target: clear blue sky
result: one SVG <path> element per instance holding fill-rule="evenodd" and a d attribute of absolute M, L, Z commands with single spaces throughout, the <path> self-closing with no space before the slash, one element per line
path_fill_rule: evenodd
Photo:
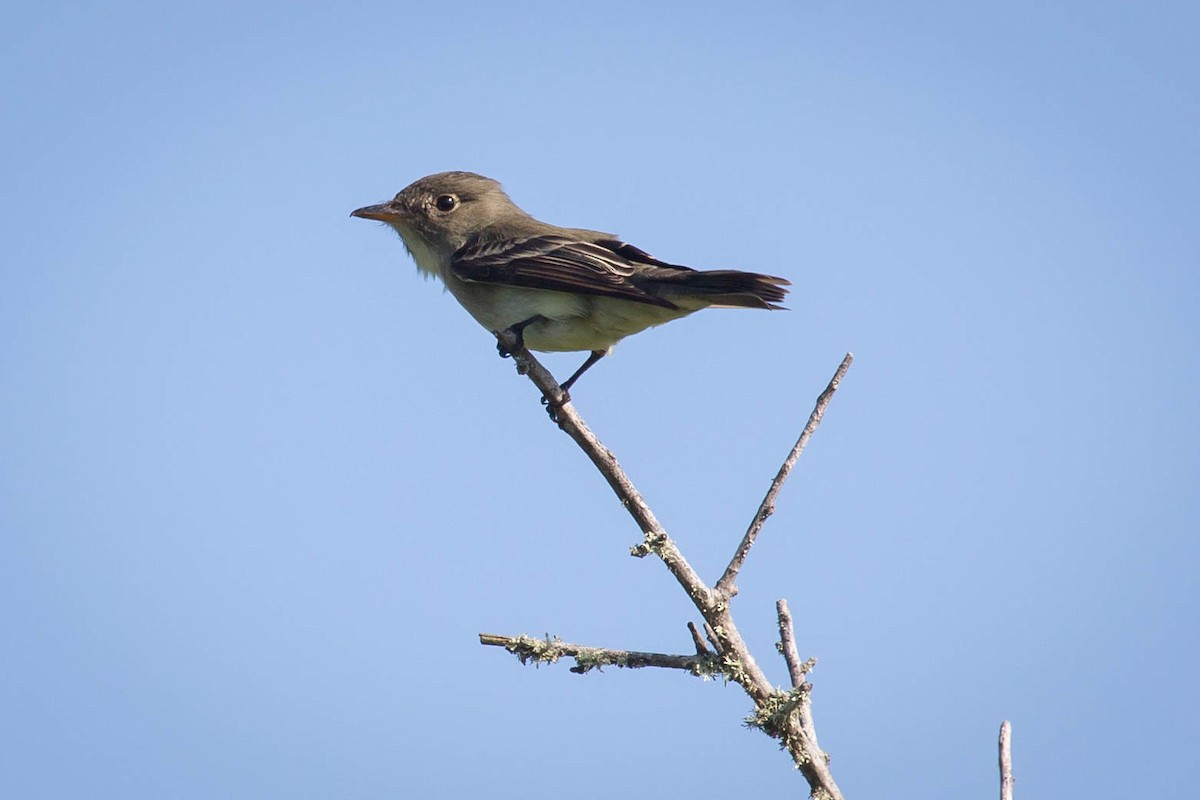
<path fill-rule="evenodd" d="M 393 234 L 347 214 L 434 170 L 470 169 L 498 178 L 528 211 L 558 224 L 607 229 L 672 262 L 785 274 L 795 283 L 790 313 L 709 312 L 630 339 L 577 386 L 576 405 L 622 462 L 698 569 L 715 579 L 820 390 L 847 349 L 858 359 L 743 574 L 735 613 L 776 682 L 774 599 L 791 599 L 802 654 L 821 658 L 813 677 L 816 723 L 848 797 L 994 797 L 996 732 L 1002 719 L 1013 720 L 1018 797 L 1192 797 L 1197 781 L 1200 527 L 1200 77 L 1195 41 L 1200 15 L 1190 3 L 405 4 L 9 4 L 0 14 L 0 186 L 0 638 L 0 795 L 13 798 L 632 797 L 800 796 L 803 781 L 769 739 L 739 726 L 750 705 L 736 688 L 645 670 L 574 676 L 563 666 L 534 670 L 476 642 L 477 632 L 556 634 L 572 642 L 686 652 L 689 605 L 659 564 L 626 555 L 639 534 L 582 456 L 546 419 L 534 391 L 450 297 L 419 277 Z M 579 358 L 547 358 L 564 375 Z"/>

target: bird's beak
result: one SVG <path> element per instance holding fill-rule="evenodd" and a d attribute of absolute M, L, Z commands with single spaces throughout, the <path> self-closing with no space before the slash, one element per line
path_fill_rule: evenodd
<path fill-rule="evenodd" d="M 403 219 L 405 215 L 403 208 L 393 200 L 385 203 L 359 208 L 352 212 L 350 216 L 387 222 L 397 222 Z"/>

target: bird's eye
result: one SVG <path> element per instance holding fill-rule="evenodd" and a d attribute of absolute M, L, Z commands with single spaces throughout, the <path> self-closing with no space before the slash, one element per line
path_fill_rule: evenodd
<path fill-rule="evenodd" d="M 459 202 L 458 198 L 451 194 L 445 194 L 437 197 L 435 201 L 435 205 L 438 210 L 442 212 L 449 212 L 453 210 L 458 206 Z"/>

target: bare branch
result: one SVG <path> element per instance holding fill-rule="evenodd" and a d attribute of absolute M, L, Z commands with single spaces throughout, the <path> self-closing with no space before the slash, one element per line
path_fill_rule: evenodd
<path fill-rule="evenodd" d="M 627 668 L 653 667 L 682 670 L 698 676 L 711 677 L 721 673 L 719 662 L 710 654 L 690 656 L 654 653 L 594 647 L 564 642 L 555 637 L 540 639 L 525 636 L 509 637 L 492 634 L 480 634 L 480 641 L 482 645 L 500 646 L 512 653 L 524 664 L 532 661 L 537 664 L 557 662 L 561 657 L 573 657 L 577 663 L 570 671 L 581 674 L 608 666 Z"/>
<path fill-rule="evenodd" d="M 780 648 L 789 670 L 789 675 L 794 689 L 812 686 L 805 681 L 805 676 L 816 666 L 816 659 L 812 658 L 801 662 L 795 640 L 793 621 L 786 599 L 781 599 L 776 603 L 780 636 Z M 797 709 L 799 724 L 811 741 L 813 748 L 819 752 L 815 727 L 811 713 L 811 702 L 807 691 Z"/>
<path fill-rule="evenodd" d="M 794 636 L 793 623 L 786 599 L 779 599 L 776 604 L 777 608 L 778 623 L 781 637 L 780 648 L 788 668 L 791 681 L 793 688 L 798 687 L 805 682 L 804 676 L 808 670 L 800 659 Z"/>
<path fill-rule="evenodd" d="M 1011 756 L 1011 723 L 1006 720 L 1001 725 L 999 737 L 999 763 L 1001 779 L 1001 790 L 1000 794 L 1001 800 L 1013 800 L 1013 789 L 1014 781 Z"/>
<path fill-rule="evenodd" d="M 776 498 L 796 462 L 821 421 L 828 405 L 853 361 L 853 353 L 847 353 L 825 390 L 819 395 L 814 408 L 800 436 L 775 477 L 727 568 L 715 586 L 716 595 L 722 599 L 731 598 L 736 592 L 734 581 L 765 522 L 774 512 Z"/>
<path fill-rule="evenodd" d="M 699 652 L 705 647 L 694 625 L 690 625 L 697 656 L 678 656 L 584 647 L 550 639 L 513 638 L 482 634 L 481 643 L 506 647 L 524 662 L 550 663 L 565 655 L 577 658 L 573 671 L 582 672 L 607 665 L 680 668 L 699 675 L 720 674 L 741 686 L 757 708 L 747 722 L 780 740 L 809 784 L 815 799 L 841 800 L 842 795 L 828 768 L 828 756 L 819 748 L 809 711 L 810 684 L 802 680 L 788 692 L 777 691 L 758 665 L 733 620 L 728 602 L 734 593 L 733 581 L 762 524 L 773 510 L 774 498 L 815 428 L 853 357 L 848 353 L 831 382 L 819 398 L 809 422 L 768 493 L 751 527 L 721 580 L 722 591 L 715 591 L 704 583 L 662 527 L 608 449 L 603 446 L 583 422 L 551 374 L 507 332 L 495 334 L 503 349 L 513 354 L 519 373 L 524 374 L 539 388 L 555 422 L 581 447 L 604 477 L 644 534 L 644 541 L 632 549 L 635 556 L 657 555 L 688 595 L 704 620 L 704 631 L 714 651 L 710 654 Z M 801 677 L 816 661 L 802 663 L 795 659 Z"/>
<path fill-rule="evenodd" d="M 704 625 L 705 636 L 716 652 L 720 653 L 721 646 L 716 634 L 711 625 L 711 624 L 706 621 Z"/>
<path fill-rule="evenodd" d="M 708 655 L 712 653 L 708 648 L 696 625 L 690 620 L 687 625 L 695 646 L 697 655 Z"/>
<path fill-rule="evenodd" d="M 554 409 L 554 418 L 560 428 L 575 441 L 602 474 L 643 533 L 645 540 L 632 551 L 638 557 L 656 553 L 668 569 L 697 605 L 710 606 L 712 592 L 684 557 L 617 462 L 615 455 L 603 445 L 589 429 L 570 402 L 562 403 L 563 395 L 561 388 L 552 375 L 530 353 L 524 346 L 517 346 L 516 337 L 504 330 L 495 334 L 501 345 L 513 355 L 519 373 L 527 375 Z"/>

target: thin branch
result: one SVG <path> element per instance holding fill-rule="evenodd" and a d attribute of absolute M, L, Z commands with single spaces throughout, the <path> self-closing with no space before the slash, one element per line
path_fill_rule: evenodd
<path fill-rule="evenodd" d="M 786 599 L 781 599 L 776 603 L 779 630 L 780 630 L 780 649 L 787 665 L 793 688 L 811 687 L 804 677 L 815 667 L 816 659 L 812 658 L 801 662 L 795 640 L 793 621 Z M 811 712 L 811 704 L 807 690 L 797 710 L 800 725 L 815 747 L 819 749 L 815 727 Z"/>
<path fill-rule="evenodd" d="M 853 361 L 853 353 L 847 353 L 825 390 L 820 395 L 804 429 L 774 479 L 735 553 L 725 571 L 715 586 L 716 595 L 722 599 L 732 598 L 736 592 L 734 581 L 765 522 L 774 512 L 776 498 L 796 462 L 816 429 L 820 424 L 826 409 Z"/>
<path fill-rule="evenodd" d="M 643 556 L 653 552 L 660 556 L 664 564 L 697 605 L 711 606 L 711 591 L 681 553 L 618 463 L 614 454 L 599 441 L 575 410 L 571 402 L 562 403 L 563 392 L 551 373 L 540 364 L 524 346 L 519 346 L 515 337 L 505 330 L 495 334 L 501 345 L 512 354 L 519 373 L 524 374 L 534 383 L 554 410 L 554 418 L 559 427 L 576 442 L 600 472 L 644 534 L 644 542 L 634 549 L 634 555 Z"/>
<path fill-rule="evenodd" d="M 693 622 L 689 621 L 687 626 L 692 637 L 696 652 L 700 656 L 712 654 L 706 644 L 697 627 Z"/>
<path fill-rule="evenodd" d="M 627 668 L 653 667 L 682 670 L 698 676 L 711 677 L 721 673 L 719 662 L 710 654 L 690 656 L 634 651 L 595 647 L 563 642 L 556 637 L 541 639 L 526 636 L 510 637 L 492 634 L 479 634 L 480 642 L 484 645 L 503 647 L 524 663 L 551 664 L 564 657 L 573 657 L 577 663 L 570 671 L 581 674 L 608 666 Z"/>
<path fill-rule="evenodd" d="M 716 634 L 711 625 L 711 624 L 706 621 L 704 625 L 705 636 L 714 649 L 715 652 L 720 653 L 721 646 Z"/>
<path fill-rule="evenodd" d="M 999 737 L 999 762 L 1001 781 L 1001 790 L 1000 794 L 1001 800 L 1013 800 L 1013 790 L 1014 780 L 1012 768 L 1011 749 L 1011 723 L 1006 720 L 1001 725 Z"/>
<path fill-rule="evenodd" d="M 780 643 L 780 648 L 788 668 L 791 681 L 793 688 L 798 687 L 805 682 L 805 666 L 800 659 L 794 636 L 793 622 L 786 599 L 779 599 L 776 604 L 779 630 L 781 638 Z"/>

